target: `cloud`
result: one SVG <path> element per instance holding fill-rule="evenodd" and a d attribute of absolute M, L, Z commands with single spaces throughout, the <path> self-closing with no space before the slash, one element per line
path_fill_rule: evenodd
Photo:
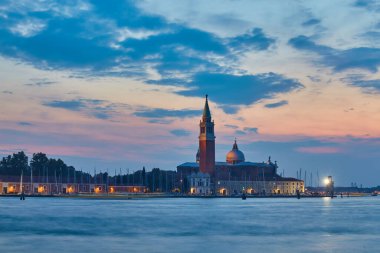
<path fill-rule="evenodd" d="M 129 39 L 121 43 L 124 48 L 128 50 L 127 55 L 134 60 L 138 60 L 142 59 L 148 55 L 152 55 L 163 52 L 170 55 L 170 52 L 175 51 L 177 47 L 185 47 L 192 50 L 201 52 L 219 54 L 223 54 L 227 53 L 227 49 L 220 39 L 210 33 L 195 29 L 182 27 L 178 27 L 169 32 L 151 36 L 145 39 Z"/>
<path fill-rule="evenodd" d="M 160 73 L 168 73 L 172 71 L 191 70 L 201 67 L 214 69 L 218 64 L 211 59 L 207 59 L 211 54 L 225 55 L 229 53 L 229 49 L 224 40 L 208 32 L 166 22 L 163 18 L 143 13 L 137 8 L 132 1 L 116 1 L 111 5 L 105 4 L 101 1 L 92 2 L 91 7 L 85 4 L 85 8 L 78 2 L 64 2 L 60 5 L 49 1 L 37 9 L 29 8 L 23 9 L 15 8 L 11 11 L 4 7 L 9 13 L 7 18 L 0 18 L 4 25 L 0 26 L 0 54 L 4 56 L 19 59 L 44 69 L 78 69 L 92 75 L 121 75 L 135 77 L 140 77 L 146 75 L 146 65 L 154 65 Z M 76 13 L 71 11 L 69 15 L 58 15 L 52 8 L 64 10 L 71 4 L 76 4 L 84 10 Z M 254 36 L 265 39 L 262 33 L 258 32 Z"/>
<path fill-rule="evenodd" d="M 303 26 L 311 26 L 319 24 L 321 22 L 320 20 L 315 18 L 312 18 L 302 23 Z"/>
<path fill-rule="evenodd" d="M 26 83 L 25 85 L 30 86 L 46 86 L 51 85 L 57 83 L 56 81 L 51 81 L 46 78 L 31 78 L 30 81 L 31 81 L 30 83 Z"/>
<path fill-rule="evenodd" d="M 370 11 L 380 11 L 380 3 L 378 1 L 374 0 L 357 0 L 354 4 L 355 8 L 356 7 L 364 8 Z"/>
<path fill-rule="evenodd" d="M 62 101 L 58 100 L 53 100 L 55 101 L 51 101 L 43 103 L 43 105 L 56 108 L 60 108 L 72 111 L 78 111 L 86 107 L 83 101 L 79 100 Z"/>
<path fill-rule="evenodd" d="M 300 147 L 296 149 L 297 151 L 301 153 L 318 154 L 333 154 L 340 153 L 341 151 L 339 148 L 335 147 L 324 146 L 321 146 L 317 147 Z"/>
<path fill-rule="evenodd" d="M 157 124 L 169 124 L 173 122 L 173 120 L 164 119 L 152 118 L 154 119 L 150 119 L 146 122 L 150 123 Z"/>
<path fill-rule="evenodd" d="M 366 40 L 377 41 L 380 39 L 380 32 L 376 31 L 368 31 L 364 33 L 359 36 Z"/>
<path fill-rule="evenodd" d="M 346 77 L 341 79 L 344 82 L 349 84 L 350 85 L 362 88 L 365 92 L 372 93 L 379 93 L 380 91 L 380 79 L 366 79 L 364 75 L 350 75 Z"/>
<path fill-rule="evenodd" d="M 231 39 L 230 40 L 228 45 L 232 48 L 232 50 L 242 51 L 253 50 L 267 50 L 271 45 L 275 43 L 274 39 L 266 36 L 261 28 L 254 28 L 249 32 L 245 34 L 237 36 Z"/>
<path fill-rule="evenodd" d="M 258 128 L 254 127 L 245 127 L 244 130 L 245 131 L 249 133 L 256 133 L 257 135 L 258 131 Z"/>
<path fill-rule="evenodd" d="M 90 99 L 78 98 L 80 99 L 66 100 L 56 100 L 45 102 L 44 101 L 43 105 L 50 107 L 63 109 L 76 112 L 82 112 L 91 117 L 94 117 L 100 119 L 111 119 L 114 115 L 118 113 L 117 108 L 120 107 L 125 107 L 129 108 L 129 105 L 121 104 L 114 104 L 104 100 Z"/>
<path fill-rule="evenodd" d="M 312 76 L 308 75 L 307 77 L 313 82 L 320 82 L 321 80 L 322 79 L 318 76 Z"/>
<path fill-rule="evenodd" d="M 104 1 L 100 1 L 92 2 L 92 6 L 93 10 L 99 17 L 103 19 L 112 20 L 116 23 L 117 27 L 128 27 L 132 29 L 139 29 L 160 30 L 167 27 L 168 24 L 163 17 L 148 14 L 144 13 L 135 5 L 134 1 L 116 0 L 111 4 Z"/>
<path fill-rule="evenodd" d="M 221 104 L 219 105 L 223 111 L 227 114 L 236 114 L 240 108 L 240 106 L 238 105 L 231 105 Z"/>
<path fill-rule="evenodd" d="M 224 126 L 228 128 L 235 129 L 239 128 L 237 127 L 239 126 L 226 124 Z"/>
<path fill-rule="evenodd" d="M 214 24 L 218 26 L 228 27 L 229 30 L 239 30 L 243 27 L 252 27 L 251 22 L 245 20 L 237 15 L 235 15 L 231 13 L 227 14 L 229 15 L 219 14 L 211 14 L 205 17 L 205 20 L 206 18 L 208 24 Z"/>
<path fill-rule="evenodd" d="M 4 94 L 12 95 L 14 93 L 11 91 L 6 90 L 1 92 Z"/>
<path fill-rule="evenodd" d="M 29 122 L 25 122 L 24 121 L 16 123 L 21 126 L 32 126 L 33 124 Z"/>
<path fill-rule="evenodd" d="M 202 112 L 201 110 L 192 110 L 188 109 L 176 110 L 172 109 L 152 108 L 147 108 L 143 110 L 141 110 L 141 109 L 135 112 L 134 115 L 139 117 L 150 118 L 167 118 L 165 117 L 172 118 L 179 118 L 192 117 L 199 116 L 203 113 Z"/>
<path fill-rule="evenodd" d="M 246 135 L 246 132 L 245 132 L 241 130 L 236 130 L 235 133 L 237 135 Z"/>
<path fill-rule="evenodd" d="M 60 2 L 48 1 L 30 6 L 18 6 L 9 1 L 4 11 L 8 18 L 0 17 L 0 50 L 0 55 L 29 63 L 38 68 L 51 70 L 60 69 L 68 70 L 86 76 L 120 76 L 136 78 L 149 84 L 164 84 L 184 87 L 190 90 L 177 93 L 187 96 L 202 96 L 206 93 L 212 94 L 215 102 L 219 103 L 225 112 L 235 114 L 242 105 L 248 105 L 264 98 L 269 98 L 276 94 L 303 87 L 298 81 L 273 73 L 267 73 L 255 75 L 237 75 L 244 72 L 238 66 L 239 58 L 248 52 L 268 50 L 277 41 L 258 27 L 252 28 L 245 33 L 223 38 L 213 33 L 178 23 L 169 22 L 163 17 L 152 15 L 141 11 L 133 1 L 116 1 L 111 5 L 102 1 L 85 2 L 79 1 Z M 80 101 L 51 101 L 47 106 L 78 110 L 82 109 L 83 105 Z M 163 78 L 159 80 L 148 80 L 148 70 L 153 68 Z M 48 85 L 50 81 L 41 79 L 28 84 L 39 86 Z M 226 95 L 225 89 L 233 89 L 237 96 Z M 101 113 L 94 116 L 105 119 L 106 114 Z"/>
<path fill-rule="evenodd" d="M 184 136 L 188 136 L 192 133 L 191 132 L 183 129 L 173 129 L 175 130 L 171 130 L 170 133 L 176 136 L 180 137 Z"/>
<path fill-rule="evenodd" d="M 242 130 L 239 129 L 235 130 L 235 134 L 238 135 L 245 135 L 255 133 L 253 134 L 258 134 L 258 128 L 252 127 L 244 127 L 246 128 L 242 128 L 244 129 Z"/>
<path fill-rule="evenodd" d="M 135 39 L 131 38 L 120 43 L 127 51 L 127 55 L 133 60 L 156 63 L 157 69 L 160 74 L 170 77 L 178 71 L 182 71 L 199 72 L 200 70 L 217 71 L 221 71 L 227 67 L 220 66 L 220 60 L 229 62 L 235 60 L 237 53 L 246 52 L 250 50 L 266 50 L 270 45 L 274 43 L 274 39 L 267 37 L 260 28 L 256 28 L 246 34 L 231 38 L 223 39 L 212 34 L 198 29 L 190 28 L 177 25 L 170 25 L 168 31 L 157 34 L 141 39 Z M 179 81 L 172 77 L 171 81 Z M 224 60 L 219 56 L 225 56 Z M 170 80 L 167 77 L 165 81 Z"/>
<path fill-rule="evenodd" d="M 223 105 L 248 105 L 258 101 L 264 98 L 270 98 L 276 94 L 288 92 L 304 87 L 301 83 L 294 79 L 285 78 L 284 76 L 273 73 L 269 73 L 254 75 L 238 75 L 215 73 L 202 72 L 196 74 L 191 82 L 187 86 L 193 89 L 176 92 L 186 96 L 204 96 L 204 94 L 209 94 L 211 100 Z"/>
<path fill-rule="evenodd" d="M 46 27 L 46 23 L 41 20 L 37 19 L 26 19 L 10 27 L 10 30 L 13 34 L 24 37 L 30 37 L 34 36 L 42 31 Z"/>
<path fill-rule="evenodd" d="M 63 10 L 67 8 L 70 3 L 65 3 L 58 7 L 52 3 L 46 2 L 43 9 L 38 11 L 28 10 L 12 10 L 16 12 L 9 13 L 8 18 L 0 20 L 4 25 L 0 26 L 0 54 L 4 56 L 18 59 L 30 63 L 39 68 L 48 69 L 64 69 L 83 68 L 96 70 L 100 68 L 104 69 L 116 66 L 118 51 L 108 46 L 112 37 L 106 24 L 101 25 L 102 20 L 94 21 L 90 13 L 80 15 L 74 12 L 75 17 L 71 16 L 59 16 L 50 8 L 53 5 Z M 44 23 L 49 23 L 46 26 L 40 25 Z"/>
<path fill-rule="evenodd" d="M 274 103 L 265 104 L 265 107 L 268 108 L 274 108 L 281 107 L 288 104 L 288 101 L 284 100 Z"/>
<path fill-rule="evenodd" d="M 319 45 L 314 42 L 308 37 L 301 35 L 289 40 L 289 44 L 295 48 L 301 50 L 312 52 L 318 54 L 321 58 L 317 61 L 324 65 L 332 67 L 334 71 L 338 72 L 350 69 L 362 69 L 367 70 L 371 72 L 377 72 L 377 68 L 380 64 L 380 48 L 374 48 L 362 47 L 354 48 L 343 50 L 338 50 L 327 46 Z"/>

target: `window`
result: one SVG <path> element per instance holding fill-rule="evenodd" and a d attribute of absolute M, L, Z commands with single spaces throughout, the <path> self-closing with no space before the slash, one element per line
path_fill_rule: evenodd
<path fill-rule="evenodd" d="M 201 133 L 205 133 L 205 127 L 201 127 Z"/>

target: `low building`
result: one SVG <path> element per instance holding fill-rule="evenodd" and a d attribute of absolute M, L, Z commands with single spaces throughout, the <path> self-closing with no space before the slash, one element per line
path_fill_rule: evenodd
<path fill-rule="evenodd" d="M 31 182 L 26 182 L 22 184 L 22 186 L 20 182 L 8 182 L 10 181 L 4 182 L 0 182 L 0 194 L 21 194 L 22 192 L 26 194 L 41 195 L 52 195 L 67 194 L 90 193 L 95 193 L 99 194 L 108 192 L 106 190 L 107 188 L 105 184 L 85 184 L 63 183 L 40 183 L 36 182 L 30 183 Z"/>
<path fill-rule="evenodd" d="M 192 173 L 187 177 L 187 181 L 189 185 L 190 190 L 190 194 L 195 195 L 207 195 L 211 194 L 211 186 L 210 175 L 205 173 L 198 172 L 196 173 Z"/>
<path fill-rule="evenodd" d="M 263 195 L 296 195 L 297 188 L 300 192 L 304 192 L 304 184 L 302 180 L 291 178 L 276 177 L 269 181 L 229 181 L 223 180 L 217 181 L 216 188 L 216 194 L 224 196 L 229 195 L 235 195 L 244 193 L 248 194 Z"/>
<path fill-rule="evenodd" d="M 119 186 L 121 185 L 113 186 L 112 185 L 108 187 L 108 192 L 111 193 L 143 193 L 147 192 L 147 188 L 144 186 Z"/>

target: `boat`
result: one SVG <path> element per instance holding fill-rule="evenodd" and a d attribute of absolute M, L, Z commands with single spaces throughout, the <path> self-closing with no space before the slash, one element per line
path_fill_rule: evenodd
<path fill-rule="evenodd" d="M 246 198 L 247 198 L 245 193 L 243 193 L 241 197 L 242 197 L 242 200 L 246 200 Z"/>
<path fill-rule="evenodd" d="M 370 195 L 373 196 L 378 196 L 378 193 L 376 192 L 374 192 Z"/>

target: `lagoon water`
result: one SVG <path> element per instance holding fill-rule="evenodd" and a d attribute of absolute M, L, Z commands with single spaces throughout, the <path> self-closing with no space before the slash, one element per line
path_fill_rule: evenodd
<path fill-rule="evenodd" d="M 55 198 L 28 198 L 24 201 L 14 198 L 0 198 L 0 252 L 90 252 L 94 253 L 101 252 L 309 252 L 380 252 L 380 197 L 363 197 L 359 198 L 338 198 L 332 200 L 328 198 L 290 199 L 260 199 L 254 198 L 243 201 L 239 198 L 233 199 L 168 198 L 164 199 L 119 200 L 98 200 Z"/>

